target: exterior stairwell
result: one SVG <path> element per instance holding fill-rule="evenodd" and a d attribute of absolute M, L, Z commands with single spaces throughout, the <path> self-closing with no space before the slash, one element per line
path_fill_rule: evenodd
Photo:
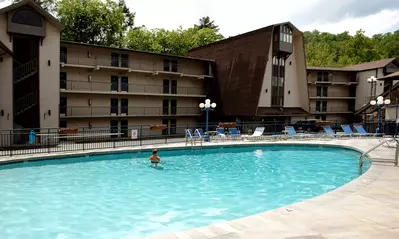
<path fill-rule="evenodd" d="M 38 92 L 36 91 L 34 92 L 28 93 L 28 94 L 20 98 L 15 101 L 15 112 L 14 116 L 17 116 L 21 114 L 38 104 Z"/>
<path fill-rule="evenodd" d="M 34 59 L 28 62 L 21 64 L 16 63 L 19 65 L 14 68 L 14 84 L 22 81 L 37 73 L 38 71 L 38 63 L 37 58 L 34 58 Z"/>

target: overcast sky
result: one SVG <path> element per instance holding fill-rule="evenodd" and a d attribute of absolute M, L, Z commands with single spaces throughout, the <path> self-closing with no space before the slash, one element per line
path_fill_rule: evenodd
<path fill-rule="evenodd" d="M 321 31 L 336 33 L 346 31 L 352 33 L 361 28 L 370 36 L 374 34 L 399 29 L 399 0 L 284 0 L 181 0 L 126 0 L 127 5 L 136 13 L 136 25 L 145 25 L 149 28 L 160 28 L 173 29 L 181 26 L 185 28 L 190 27 L 194 24 L 203 16 L 210 16 L 220 28 L 222 34 L 227 37 L 232 36 L 279 22 L 290 21 L 302 31 L 317 29 Z M 10 1 L 5 0 L 0 6 L 8 5 Z"/>

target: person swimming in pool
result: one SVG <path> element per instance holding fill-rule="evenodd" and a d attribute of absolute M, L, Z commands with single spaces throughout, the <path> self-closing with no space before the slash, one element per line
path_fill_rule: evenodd
<path fill-rule="evenodd" d="M 160 163 L 160 157 L 158 155 L 158 151 L 159 150 L 155 149 L 152 151 L 152 155 L 147 159 L 150 160 L 152 165 L 157 166 L 158 163 Z"/>

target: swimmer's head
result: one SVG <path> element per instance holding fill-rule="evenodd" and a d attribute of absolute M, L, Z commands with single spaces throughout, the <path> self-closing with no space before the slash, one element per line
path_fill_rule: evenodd
<path fill-rule="evenodd" d="M 154 154 L 152 155 L 156 155 L 158 152 L 158 150 L 157 149 L 153 149 L 152 153 Z"/>

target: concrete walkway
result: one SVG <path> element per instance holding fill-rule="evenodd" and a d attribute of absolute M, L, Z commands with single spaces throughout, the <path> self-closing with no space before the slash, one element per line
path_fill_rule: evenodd
<path fill-rule="evenodd" d="M 373 238 L 399 239 L 399 167 L 395 167 L 390 164 L 382 164 L 374 163 L 366 173 L 357 179 L 329 193 L 298 203 L 281 208 L 219 224 L 202 227 L 183 232 L 178 232 L 165 235 L 148 237 L 152 239 L 205 239 L 209 238 L 220 239 L 301 239 L 375 239 Z M 378 139 L 345 139 L 340 140 L 315 140 L 297 141 L 291 140 L 275 142 L 269 144 L 299 144 L 340 145 L 365 151 L 379 143 Z M 156 146 L 150 145 L 142 147 L 96 150 L 92 151 L 35 155 L 34 158 L 39 159 L 46 157 L 64 157 L 70 154 L 78 154 L 100 153 L 133 150 L 151 149 Z M 381 147 L 369 154 L 373 158 L 394 158 L 394 149 Z M 12 161 L 24 161 L 34 159 L 26 156 L 8 157 L 0 157 L 0 163 L 6 163 Z M 206 143 L 203 147 L 210 146 L 232 144 L 249 144 L 241 141 L 232 143 Z M 176 147 L 184 147 L 184 144 L 179 143 L 161 146 L 157 145 L 157 149 Z M 263 144 L 266 142 L 250 142 L 250 144 Z"/>

